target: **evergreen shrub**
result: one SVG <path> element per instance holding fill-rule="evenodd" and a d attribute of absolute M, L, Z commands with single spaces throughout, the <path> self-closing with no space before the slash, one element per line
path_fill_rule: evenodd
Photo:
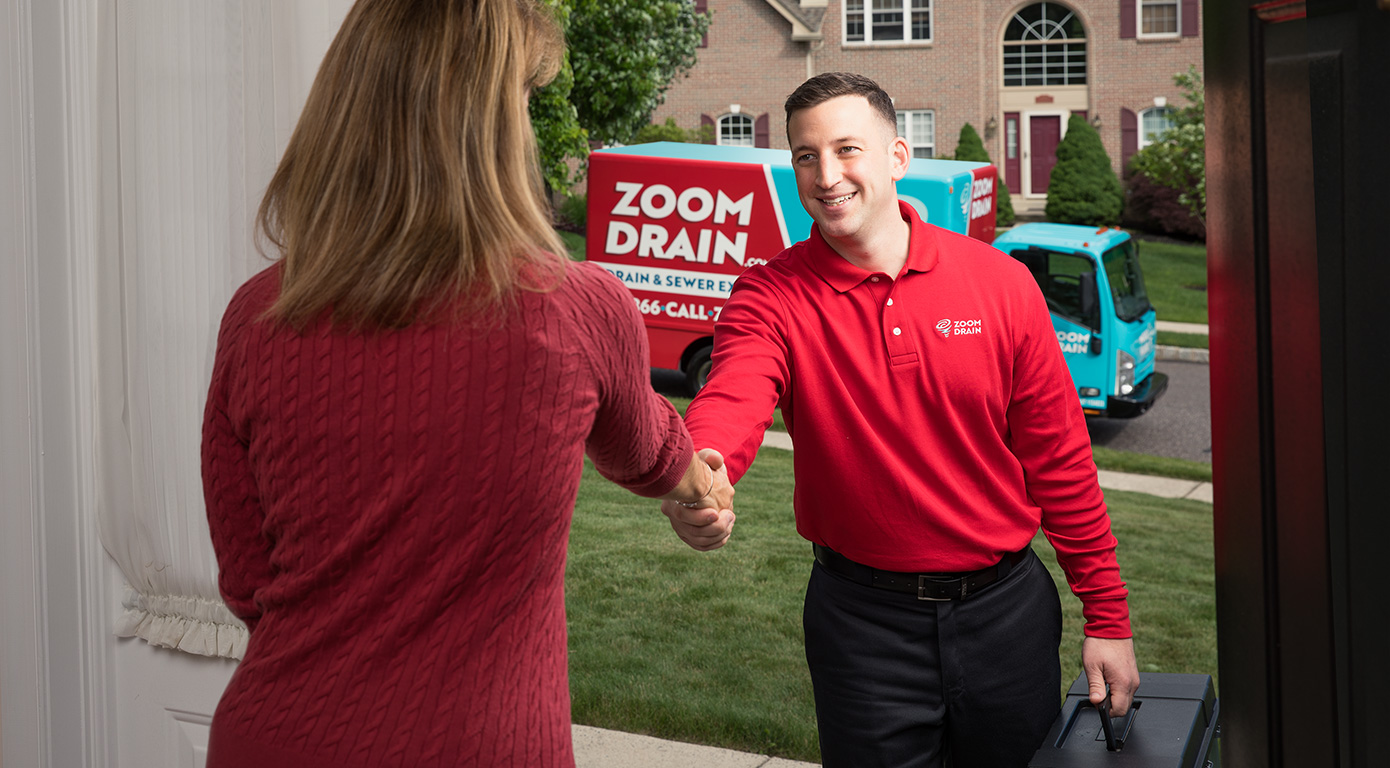
<path fill-rule="evenodd" d="M 557 208 L 557 219 L 556 224 L 559 228 L 579 234 L 584 234 L 586 230 L 587 206 L 587 195 L 566 195 L 562 197 Z"/>
<path fill-rule="evenodd" d="M 686 143 L 713 143 L 714 135 L 713 126 L 705 125 L 695 129 L 686 129 L 679 126 L 673 117 L 667 117 L 664 123 L 651 123 L 639 129 L 632 140 L 627 143 L 630 145 L 664 141 Z"/>
<path fill-rule="evenodd" d="M 1048 188 L 1045 212 L 1049 221 L 1097 226 L 1119 224 L 1124 200 L 1123 190 L 1097 132 L 1083 117 L 1073 114 L 1068 121 L 1067 134 L 1056 148 L 1057 162 L 1052 171 Z"/>
<path fill-rule="evenodd" d="M 971 124 L 967 123 L 961 129 L 956 150 L 954 160 L 993 163 L 986 150 L 980 137 Z M 1001 176 L 996 181 L 996 227 L 1008 227 L 1014 225 L 1015 217 L 1008 189 L 1004 184 Z"/>

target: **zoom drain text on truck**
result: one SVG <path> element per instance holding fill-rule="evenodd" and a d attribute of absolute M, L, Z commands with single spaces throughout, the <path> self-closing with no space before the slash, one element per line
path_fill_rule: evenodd
<path fill-rule="evenodd" d="M 662 142 L 596 151 L 589 159 L 586 257 L 621 279 L 630 290 L 648 328 L 652 367 L 682 370 L 693 393 L 702 387 L 710 369 L 714 323 L 739 274 L 809 235 L 812 221 L 801 205 L 788 151 Z M 899 198 L 912 205 L 925 222 L 988 242 L 1029 266 L 1047 301 L 1056 333 L 1086 415 L 1124 418 L 1143 414 L 1167 389 L 1167 376 L 1155 371 L 1155 313 L 1146 295 L 1135 241 L 1123 230 L 1042 223 L 1021 224 L 995 239 L 995 167 L 983 163 L 914 159 L 906 176 L 896 184 Z"/>

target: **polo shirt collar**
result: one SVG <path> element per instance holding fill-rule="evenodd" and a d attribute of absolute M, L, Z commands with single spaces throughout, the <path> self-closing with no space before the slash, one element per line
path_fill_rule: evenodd
<path fill-rule="evenodd" d="M 872 273 L 849 262 L 834 250 L 819 233 L 818 226 L 813 223 L 808 243 L 809 262 L 812 269 L 836 291 L 842 293 L 849 291 L 870 277 Z M 936 266 L 938 259 L 937 244 L 935 235 L 908 203 L 899 199 L 898 204 L 903 219 L 909 223 L 910 229 L 909 252 L 904 271 L 917 272 L 927 272 Z"/>

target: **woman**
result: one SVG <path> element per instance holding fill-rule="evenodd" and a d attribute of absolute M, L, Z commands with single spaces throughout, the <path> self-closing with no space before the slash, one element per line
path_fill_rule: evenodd
<path fill-rule="evenodd" d="M 568 263 L 552 229 L 540 186 L 527 108 L 528 91 L 555 75 L 564 41 L 536 0 L 358 0 L 329 50 L 288 147 L 261 205 L 259 224 L 284 257 L 238 290 L 224 316 L 204 423 L 202 476 L 224 600 L 251 630 L 249 649 L 213 716 L 208 766 L 572 766 L 563 587 L 566 541 L 585 451 L 603 475 L 640 495 L 683 502 L 691 520 L 709 524 L 699 548 L 716 548 L 728 537 L 732 492 L 716 452 L 696 457 L 680 418 L 648 385 L 646 339 L 633 303 L 623 286 L 598 268 Z"/>

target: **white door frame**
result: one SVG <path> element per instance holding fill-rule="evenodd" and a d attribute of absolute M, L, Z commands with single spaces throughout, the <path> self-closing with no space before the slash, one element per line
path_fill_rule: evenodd
<path fill-rule="evenodd" d="M 111 636 L 124 577 L 100 544 L 97 513 L 95 383 L 98 267 L 121 256 L 117 24 L 132 18 L 123 0 L 14 0 L 0 5 L 0 323 L 0 492 L 4 501 L 4 532 L 0 539 L 0 765 L 10 768 L 65 768 L 75 766 L 155 765 L 131 754 L 132 724 L 152 721 L 138 711 L 156 702 L 118 700 L 133 677 L 163 676 L 207 693 L 230 673 L 229 663 L 187 656 Z M 262 49 L 247 53 L 261 66 L 273 60 L 274 92 L 259 91 L 255 103 L 274 115 L 274 158 L 289 136 L 319 60 L 351 0 L 244 0 L 246 14 L 271 25 L 273 36 L 256 38 Z M 191 696 L 185 712 L 176 696 L 158 703 L 162 727 L 188 730 L 183 739 L 163 739 L 177 750 L 162 765 L 197 765 L 198 740 L 211 713 L 205 696 Z"/>
<path fill-rule="evenodd" d="M 34 268 L 34 207 L 33 132 L 27 117 L 32 113 L 32 69 L 27 0 L 0 8 L 0 58 L 7 66 L 0 67 L 0 208 L 0 458 L 0 485 L 6 497 L 5 534 L 0 537 L 0 656 L 0 765 L 39 765 L 42 749 L 39 737 L 45 704 L 37 660 L 41 659 L 37 628 L 43 613 L 37 577 L 40 521 L 38 464 L 39 442 L 33 431 L 37 410 L 30 324 L 33 300 L 30 277 Z"/>
<path fill-rule="evenodd" d="M 1071 113 L 1067 110 L 1028 110 L 1020 112 L 1020 130 L 1022 134 L 1020 142 L 1022 149 L 1022 163 L 1020 169 L 1020 183 L 1026 199 L 1046 199 L 1046 192 L 1033 192 L 1031 168 L 1032 149 L 1031 144 L 1031 119 L 1035 117 L 1058 117 L 1060 124 L 1059 142 L 1066 136 L 1068 119 Z"/>
<path fill-rule="evenodd" d="M 101 765 L 113 741 L 108 707 L 106 648 L 109 632 L 104 554 L 92 512 L 95 489 L 91 460 L 91 394 L 93 350 L 91 280 L 104 238 L 100 188 L 101 104 L 97 102 L 98 80 L 114 71 L 102 59 L 112 53 L 101 33 L 115 21 L 97 12 L 102 0 L 15 0 L 7 5 L 0 41 L 7 64 L 0 101 L 10 151 L 3 160 L 0 192 L 11 224 L 3 258 L 5 312 L 0 317 L 0 355 L 6 370 L 0 389 L 5 429 L 0 431 L 1 467 L 7 512 L 0 553 L 0 624 L 0 672 L 6 684 L 0 695 L 0 761 L 15 768 Z"/>

